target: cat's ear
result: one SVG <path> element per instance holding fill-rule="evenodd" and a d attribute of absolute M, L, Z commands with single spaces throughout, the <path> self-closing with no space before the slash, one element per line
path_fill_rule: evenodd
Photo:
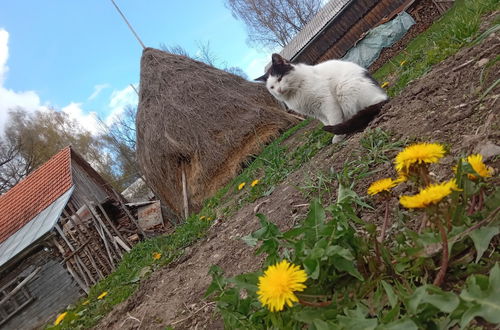
<path fill-rule="evenodd" d="M 281 65 L 288 64 L 289 62 L 280 55 L 276 53 L 273 53 L 272 56 L 272 65 L 280 66 Z"/>
<path fill-rule="evenodd" d="M 267 71 L 265 74 L 253 80 L 255 81 L 259 81 L 266 82 L 268 78 L 269 74 Z"/>

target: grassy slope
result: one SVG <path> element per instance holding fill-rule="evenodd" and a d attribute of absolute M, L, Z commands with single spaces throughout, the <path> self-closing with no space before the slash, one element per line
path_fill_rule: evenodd
<path fill-rule="evenodd" d="M 492 0 L 457 0 L 454 7 L 450 10 L 427 30 L 410 42 L 404 51 L 394 57 L 377 71 L 374 76 L 377 80 L 382 82 L 386 81 L 390 83 L 388 93 L 392 96 L 397 95 L 411 81 L 422 76 L 430 70 L 432 66 L 442 61 L 455 53 L 461 48 L 474 42 L 477 36 L 481 21 L 483 16 L 493 11 L 498 9 L 498 1 Z"/>
<path fill-rule="evenodd" d="M 124 258 L 115 272 L 92 288 L 87 298 L 83 298 L 68 310 L 67 316 L 58 327 L 67 328 L 85 328 L 93 326 L 117 304 L 127 299 L 138 287 L 139 281 L 151 272 L 170 263 L 181 256 L 185 248 L 204 236 L 216 214 L 228 217 L 244 205 L 272 192 L 274 186 L 284 180 L 288 175 L 308 161 L 330 141 L 331 136 L 319 129 L 303 134 L 299 139 L 302 143 L 292 148 L 282 143 L 310 122 L 305 121 L 286 132 L 282 136 L 265 148 L 261 155 L 255 158 L 243 172 L 229 184 L 218 192 L 214 197 L 206 201 L 204 209 L 198 214 L 192 216 L 172 234 L 155 238 L 139 243 Z M 448 12 L 428 30 L 413 40 L 406 49 L 377 71 L 374 76 L 380 81 L 390 81 L 388 92 L 392 95 L 398 94 L 409 82 L 428 72 L 433 65 L 452 55 L 475 39 L 482 16 L 498 8 L 498 0 L 457 0 L 454 8 Z M 242 196 L 238 191 L 238 186 L 244 181 L 248 186 L 256 178 L 261 178 L 259 183 L 253 187 L 246 187 L 247 193 Z M 161 257 L 158 261 L 152 257 L 155 252 L 161 253 Z M 103 291 L 109 293 L 102 299 L 96 299 Z M 404 65 L 399 64 L 404 60 Z"/>

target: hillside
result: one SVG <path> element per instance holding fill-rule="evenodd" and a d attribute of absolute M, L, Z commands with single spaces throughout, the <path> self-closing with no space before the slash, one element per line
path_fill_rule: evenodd
<path fill-rule="evenodd" d="M 436 141 L 450 145 L 450 156 L 490 151 L 492 144 L 500 145 L 500 138 L 498 128 L 498 85 L 480 100 L 485 90 L 480 86 L 491 86 L 498 78 L 499 67 L 498 62 L 490 67 L 490 75 L 481 81 L 482 73 L 486 60 L 493 61 L 500 52 L 500 39 L 498 34 L 493 34 L 475 46 L 467 48 L 436 66 L 422 78 L 412 83 L 386 106 L 382 115 L 372 124 L 367 133 L 353 135 L 341 146 L 325 146 L 311 160 L 288 176 L 285 181 L 277 185 L 269 195 L 258 199 L 246 205 L 229 217 L 219 214 L 205 238 L 186 250 L 183 257 L 167 267 L 156 272 L 143 282 L 139 290 L 100 323 L 99 328 L 136 329 L 139 324 L 131 316 L 140 320 L 143 328 L 161 328 L 164 324 L 182 328 L 194 327 L 213 329 L 222 326 L 220 321 L 213 319 L 214 304 L 202 297 L 212 279 L 207 275 L 212 264 L 220 266 L 228 277 L 249 271 L 254 271 L 261 267 L 262 258 L 254 256 L 254 249 L 243 242 L 240 238 L 260 228 L 256 212 L 264 214 L 282 230 L 290 229 L 306 215 L 309 196 L 320 195 L 325 203 L 336 200 L 337 183 L 331 173 L 341 171 L 345 163 L 358 159 L 368 150 L 359 143 L 363 140 L 373 139 L 373 143 L 387 143 L 386 147 L 373 146 L 390 159 L 395 155 L 394 141 Z M 282 143 L 289 153 L 305 143 L 317 126 L 318 122 L 311 122 Z M 377 178 L 391 175 L 391 165 L 388 161 L 380 164 L 368 164 L 368 171 L 378 169 Z M 374 176 L 358 179 L 355 189 L 362 196 Z M 361 218 L 378 223 L 381 209 L 360 214 Z M 493 157 L 493 167 L 499 168 L 499 157 Z M 446 174 L 437 172 L 437 177 L 442 178 Z M 379 139 L 382 134 L 387 140 Z M 242 197 L 235 195 L 236 201 Z M 451 164 L 451 157 L 446 161 Z"/>
<path fill-rule="evenodd" d="M 403 147 L 415 142 L 436 142 L 445 145 L 448 154 L 438 164 L 431 167 L 431 176 L 438 182 L 449 179 L 451 168 L 460 157 L 474 153 L 483 153 L 485 162 L 497 170 L 484 189 L 487 196 L 498 195 L 500 160 L 499 108 L 500 36 L 498 29 L 499 11 L 482 18 L 479 28 L 457 53 L 434 65 L 431 60 L 404 52 L 392 60 L 392 70 L 384 66 L 375 76 L 391 84 L 390 94 L 395 95 L 365 132 L 353 135 L 339 145 L 330 145 L 331 135 L 322 131 L 319 122 L 307 120 L 268 146 L 262 155 L 256 156 L 241 175 L 207 203 L 203 211 L 187 222 L 195 229 L 186 229 L 180 248 L 172 252 L 168 247 L 171 242 L 156 241 L 141 247 L 147 253 L 154 251 L 162 254 L 160 259 L 140 267 L 140 273 L 132 274 L 132 281 L 121 284 L 106 283 L 95 289 L 93 295 L 107 289 L 113 297 L 113 285 L 127 291 L 122 297 L 136 291 L 100 320 L 96 329 L 164 329 L 169 326 L 175 329 L 217 329 L 225 327 L 212 297 L 203 296 L 212 281 L 209 271 L 213 265 L 220 266 L 226 278 L 263 269 L 265 255 L 255 255 L 256 248 L 248 245 L 242 238 L 258 230 L 262 223 L 255 214 L 261 213 L 282 232 L 300 226 L 318 199 L 327 210 L 327 218 L 335 218 L 334 206 L 339 199 L 338 192 L 349 192 L 348 186 L 355 192 L 354 214 L 366 224 L 374 224 L 380 228 L 384 218 L 385 206 L 374 197 L 367 197 L 367 188 L 374 180 L 395 176 L 392 160 Z M 443 288 L 459 294 L 468 275 L 475 273 L 486 274 L 500 258 L 497 236 L 493 235 L 485 246 L 486 255 L 472 271 L 465 266 L 473 261 L 476 253 L 470 238 L 453 257 Z M 421 217 L 418 213 L 396 208 L 398 197 L 391 197 L 392 224 L 388 229 L 387 245 L 393 248 L 398 235 L 409 230 L 419 231 Z M 425 277 L 413 283 L 432 283 L 440 259 L 438 255 L 423 258 L 419 275 Z M 498 200 L 490 198 L 490 203 L 477 213 L 474 221 L 498 216 Z M 370 242 L 369 225 L 355 224 L 355 233 Z M 404 183 L 395 188 L 394 196 L 412 193 L 412 185 Z M 91 302 L 89 308 L 103 312 L 95 316 L 98 321 L 110 307 Z M 375 281 L 372 269 L 359 268 L 363 277 Z M 376 298 L 366 291 L 364 296 L 358 292 L 356 296 L 360 302 Z M 480 318 L 472 324 L 492 329 L 491 324 Z M 388 282 L 391 276 L 388 269 L 376 269 L 375 273 L 387 271 L 385 278 Z M 426 54 L 443 51 L 443 59 L 447 52 L 439 49 L 426 49 Z M 386 313 L 389 307 L 384 311 L 369 311 L 368 316 Z M 322 322 L 311 321 L 313 328 L 320 329 Z M 76 310 L 85 314 L 86 308 L 79 306 Z M 421 77 L 414 80 L 412 74 Z M 254 180 L 260 181 L 251 186 Z"/>

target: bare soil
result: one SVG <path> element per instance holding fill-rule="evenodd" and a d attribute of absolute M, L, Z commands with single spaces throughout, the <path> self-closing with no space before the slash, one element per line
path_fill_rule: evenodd
<path fill-rule="evenodd" d="M 403 38 L 388 48 L 383 49 L 377 60 L 369 67 L 369 71 L 372 73 L 376 71 L 394 56 L 398 54 L 405 49 L 406 45 L 413 39 L 432 25 L 432 23 L 438 19 L 441 15 L 432 0 L 422 0 L 414 3 L 407 11 L 414 19 L 415 23 L 407 32 Z"/>
<path fill-rule="evenodd" d="M 214 312 L 214 303 L 204 299 L 203 295 L 211 280 L 207 273 L 212 265 L 219 265 L 228 276 L 258 269 L 261 265 L 262 259 L 254 255 L 254 249 L 242 242 L 239 238 L 250 233 L 258 228 L 258 220 L 255 216 L 256 212 L 264 213 L 283 230 L 293 227 L 296 222 L 303 218 L 307 211 L 306 198 L 294 187 L 301 186 L 312 174 L 333 169 L 340 170 L 345 161 L 359 156 L 359 141 L 363 133 L 359 133 L 348 138 L 339 151 L 339 146 L 329 146 L 320 151 L 311 161 L 291 175 L 269 195 L 241 208 L 234 216 L 217 220 L 211 228 L 207 237 L 189 248 L 182 259 L 152 274 L 129 299 L 117 306 L 96 328 L 103 329 L 163 329 L 170 324 L 176 329 L 222 329 L 223 325 Z M 500 34 L 496 32 L 478 45 L 462 50 L 454 56 L 437 65 L 425 76 L 411 83 L 404 92 L 389 102 L 384 108 L 381 115 L 371 124 L 371 128 L 379 127 L 392 133 L 395 140 L 403 139 L 440 142 L 450 147 L 450 153 L 441 166 L 432 170 L 438 179 L 445 178 L 453 161 L 458 156 L 473 152 L 480 152 L 484 154 L 488 163 L 498 169 L 500 164 L 499 149 L 500 141 L 499 104 L 500 86 L 496 86 L 485 95 L 485 91 L 499 78 L 500 62 L 493 62 L 500 52 Z M 377 178 L 394 174 L 391 164 L 385 164 L 381 172 L 358 183 L 356 190 L 363 196 L 370 182 Z M 364 219 L 379 224 L 382 210 L 361 215 Z M 318 124 L 313 122 L 303 130 L 313 130 Z M 295 134 L 286 143 L 299 143 Z M 332 189 L 331 199 L 335 198 L 336 189 Z"/>

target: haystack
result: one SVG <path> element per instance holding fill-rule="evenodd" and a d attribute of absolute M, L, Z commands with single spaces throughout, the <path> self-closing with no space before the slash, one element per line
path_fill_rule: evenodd
<path fill-rule="evenodd" d="M 287 114 L 269 94 L 262 85 L 246 81 L 242 78 L 207 65 L 184 56 L 176 55 L 146 47 L 141 58 L 140 95 L 136 124 L 137 128 L 137 148 L 139 164 L 149 185 L 161 200 L 168 205 L 180 216 L 183 212 L 183 188 L 182 171 L 185 173 L 190 212 L 200 211 L 203 201 L 236 176 L 242 165 L 250 155 L 258 153 L 262 147 L 281 131 L 296 123 L 295 119 Z"/>

